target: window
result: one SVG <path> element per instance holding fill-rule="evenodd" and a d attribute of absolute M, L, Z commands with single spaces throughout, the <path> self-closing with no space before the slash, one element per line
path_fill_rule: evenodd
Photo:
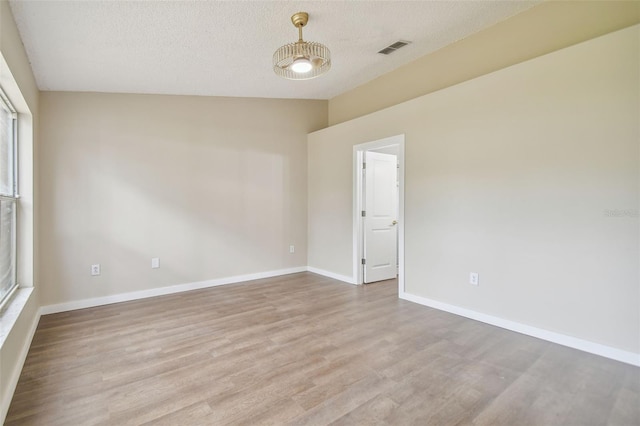
<path fill-rule="evenodd" d="M 0 88 L 0 303 L 8 297 L 17 285 L 16 274 L 16 208 L 18 196 L 17 183 L 17 115 L 15 110 Z"/>

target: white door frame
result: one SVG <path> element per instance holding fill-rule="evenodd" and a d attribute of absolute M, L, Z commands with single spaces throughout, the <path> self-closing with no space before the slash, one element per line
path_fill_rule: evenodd
<path fill-rule="evenodd" d="M 353 276 L 356 284 L 363 284 L 363 270 L 361 262 L 364 250 L 363 245 L 364 233 L 361 213 L 363 209 L 363 159 L 365 151 L 383 148 L 390 146 L 398 146 L 399 181 L 398 194 L 399 198 L 398 215 L 398 260 L 399 264 L 398 279 L 398 286 L 399 294 L 404 293 L 404 224 L 404 177 L 405 163 L 404 159 L 405 141 L 405 134 L 394 136 L 370 142 L 356 145 L 353 148 L 353 242 Z"/>

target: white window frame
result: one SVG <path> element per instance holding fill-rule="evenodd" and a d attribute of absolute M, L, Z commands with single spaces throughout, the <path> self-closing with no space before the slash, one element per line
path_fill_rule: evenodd
<path fill-rule="evenodd" d="M 11 112 L 12 122 L 12 151 L 11 153 L 13 165 L 12 169 L 13 179 L 13 186 L 12 190 L 13 194 L 0 194 L 0 199 L 14 202 L 13 211 L 11 237 L 12 235 L 11 248 L 11 252 L 13 281 L 13 285 L 6 294 L 0 296 L 0 309 L 8 301 L 19 286 L 17 279 L 17 212 L 19 199 L 18 182 L 18 115 L 16 110 L 6 95 L 1 86 L 0 89 L 0 102 Z"/>

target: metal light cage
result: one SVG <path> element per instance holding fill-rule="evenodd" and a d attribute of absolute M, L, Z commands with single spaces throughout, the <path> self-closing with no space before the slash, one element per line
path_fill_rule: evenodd
<path fill-rule="evenodd" d="M 277 49 L 273 56 L 273 67 L 274 71 L 277 75 L 290 80 L 308 80 L 319 76 L 326 73 L 331 67 L 330 51 L 325 45 L 315 42 L 307 42 L 302 39 L 302 27 L 306 25 L 308 21 L 308 14 L 304 12 L 295 13 L 291 18 L 292 22 L 299 30 L 299 38 L 298 42 L 287 44 Z M 311 63 L 312 67 L 310 71 L 303 73 L 294 72 L 291 67 L 294 61 L 301 58 L 307 59 Z"/>

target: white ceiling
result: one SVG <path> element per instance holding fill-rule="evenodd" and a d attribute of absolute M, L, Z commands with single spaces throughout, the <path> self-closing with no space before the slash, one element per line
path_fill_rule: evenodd
<path fill-rule="evenodd" d="M 97 1 L 11 0 L 10 4 L 40 90 L 173 94 L 254 97 L 328 99 L 358 86 L 398 67 L 534 6 L 540 1 L 273 1 Z M 297 40 L 297 32 L 289 17 L 297 11 L 308 11 L 311 20 L 304 30 L 304 40 L 322 42 L 332 51 L 332 69 L 324 76 L 309 81 L 289 81 L 276 76 L 272 70 L 272 54 L 280 46 Z M 388 56 L 380 55 L 377 51 L 400 39 L 412 41 L 410 45 Z"/>

